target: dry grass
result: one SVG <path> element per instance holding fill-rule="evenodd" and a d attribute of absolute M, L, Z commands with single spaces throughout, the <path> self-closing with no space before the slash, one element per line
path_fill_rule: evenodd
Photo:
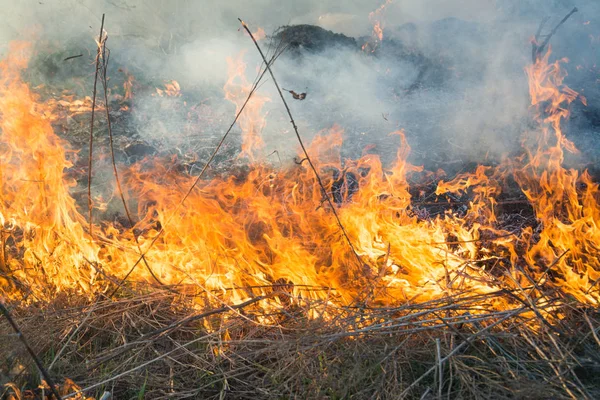
<path fill-rule="evenodd" d="M 485 307 L 498 297 L 512 298 L 504 291 L 484 296 L 466 294 L 441 300 L 392 308 L 362 306 L 327 310 L 333 318 L 308 318 L 307 309 L 324 310 L 325 304 L 307 304 L 298 299 L 271 315 L 265 316 L 259 301 L 241 309 L 224 311 L 201 318 L 207 310 L 199 311 L 192 298 L 175 295 L 171 292 L 140 287 L 117 299 L 100 298 L 96 301 L 65 295 L 49 305 L 13 309 L 13 313 L 27 337 L 57 381 L 70 378 L 90 396 L 99 399 L 106 390 L 116 398 L 254 398 L 384 399 L 391 398 L 598 398 L 600 394 L 600 344 L 598 337 L 600 314 L 597 309 L 586 309 L 563 299 L 550 300 L 537 308 L 540 314 L 552 306 L 561 319 L 543 322 L 530 306 L 519 304 L 505 311 L 485 312 Z M 14 390 L 10 387 L 37 387 L 40 375 L 3 320 L 0 325 L 2 373 L 17 386 L 6 387 L 5 394 Z M 39 390 L 28 398 L 41 397 Z"/>

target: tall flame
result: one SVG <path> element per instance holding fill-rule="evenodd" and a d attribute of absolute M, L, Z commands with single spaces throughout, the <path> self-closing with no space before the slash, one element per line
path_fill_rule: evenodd
<path fill-rule="evenodd" d="M 383 15 L 385 10 L 388 5 L 392 3 L 392 0 L 386 0 L 386 2 L 369 14 L 369 20 L 372 24 L 373 28 L 370 41 L 366 42 L 362 47 L 362 50 L 368 53 L 376 52 L 375 51 L 383 39 L 383 32 L 384 26 Z"/>
<path fill-rule="evenodd" d="M 560 124 L 569 116 L 568 105 L 580 96 L 563 84 L 566 73 L 560 66 L 566 59 L 548 63 L 551 51 L 527 69 L 532 102 L 541 129 L 533 141 L 526 135 L 523 146 L 527 153 L 528 163 L 514 175 L 533 207 L 536 216 L 543 225 L 537 242 L 531 246 L 525 257 L 529 265 L 539 273 L 550 267 L 558 285 L 565 291 L 581 301 L 595 303 L 600 300 L 599 292 L 590 286 L 600 279 L 600 261 L 597 256 L 600 248 L 600 232 L 599 228 L 600 214 L 598 184 L 593 182 L 587 171 L 580 175 L 577 170 L 563 168 L 564 151 L 577 152 L 574 144 L 565 137 Z"/>
<path fill-rule="evenodd" d="M 11 44 L 9 56 L 0 62 L 0 222 L 2 229 L 3 260 L 1 265 L 3 272 L 10 271 L 15 278 L 45 288 L 47 282 L 52 282 L 57 290 L 79 286 L 82 290 L 89 290 L 95 273 L 81 273 L 85 258 L 94 259 L 96 251 L 87 241 L 81 223 L 83 219 L 76 209 L 75 203 L 68 190 L 74 183 L 63 178 L 64 171 L 73 165 L 68 159 L 73 153 L 67 150 L 67 143 L 54 134 L 51 123 L 56 117 L 49 106 L 37 101 L 37 97 L 20 78 L 20 71 L 27 67 L 28 54 L 31 46 L 27 43 L 17 42 Z M 0 276 L 0 280 L 12 288 L 12 282 Z"/>
<path fill-rule="evenodd" d="M 264 146 L 264 142 L 261 135 L 262 130 L 266 126 L 266 121 L 261 112 L 264 103 L 270 100 L 256 92 L 250 99 L 238 121 L 239 125 L 242 130 L 243 137 L 241 157 L 246 157 L 253 162 L 258 153 Z M 227 57 L 229 79 L 227 81 L 224 88 L 225 92 L 225 98 L 236 105 L 236 114 L 239 113 L 252 87 L 245 75 L 246 65 L 243 60 L 245 52 L 243 51 L 236 57 Z"/>
<path fill-rule="evenodd" d="M 496 168 L 480 166 L 475 172 L 438 185 L 437 195 L 469 192 L 472 196 L 466 211 L 430 218 L 412 204 L 408 176 L 422 170 L 406 162 L 410 149 L 402 131 L 392 133 L 400 142 L 395 163 L 385 168 L 378 156 L 367 151 L 357 160 L 341 160 L 342 129 L 339 125 L 317 135 L 307 150 L 332 198 L 351 241 L 364 264 L 358 266 L 307 163 L 279 169 L 260 163 L 261 130 L 266 122 L 261 110 L 266 98 L 256 94 L 238 120 L 244 136 L 242 154 L 253 162 L 246 170 L 203 182 L 181 203 L 195 179 L 173 167 L 174 159 L 146 159 L 124 169 L 122 183 L 137 218 L 135 231 L 105 220 L 98 226 L 96 243 L 87 238 L 86 225 L 69 191 L 76 183 L 64 177 L 75 154 L 67 150 L 67 143 L 53 132 L 51 123 L 62 115 L 49 104 L 40 102 L 18 75 L 26 66 L 27 45 L 14 43 L 10 55 L 1 63 L 0 108 L 0 220 L 2 224 L 0 289 L 7 295 L 22 296 L 15 286 L 30 288 L 38 297 L 53 296 L 52 291 L 75 289 L 85 293 L 110 286 L 108 278 L 123 279 L 139 257 L 135 236 L 148 262 L 148 268 L 136 267 L 128 279 L 153 282 L 149 269 L 164 283 L 184 285 L 236 302 L 283 287 L 295 299 L 326 299 L 339 305 L 366 298 L 385 304 L 396 304 L 416 298 L 425 300 L 462 292 L 487 293 L 501 287 L 518 285 L 524 278 L 519 271 L 525 270 L 543 285 L 558 288 L 584 302 L 598 305 L 598 289 L 592 286 L 600 278 L 598 185 L 587 174 L 562 168 L 563 149 L 575 150 L 561 131 L 561 121 L 568 116 L 567 107 L 578 95 L 564 86 L 560 62 L 548 64 L 549 54 L 527 69 L 533 106 L 541 125 L 540 129 L 526 134 L 523 144 L 527 156 Z M 530 227 L 519 233 L 503 230 L 496 214 L 496 199 L 507 171 L 513 171 L 543 227 L 536 233 Z M 249 91 L 242 57 L 229 60 L 230 78 L 225 86 L 226 96 L 239 110 Z M 275 296 L 270 304 L 279 304 L 283 298 Z"/>

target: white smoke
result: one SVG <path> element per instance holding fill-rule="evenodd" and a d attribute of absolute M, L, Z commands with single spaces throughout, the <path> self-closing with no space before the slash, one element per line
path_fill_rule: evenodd
<path fill-rule="evenodd" d="M 391 38 L 420 54 L 438 68 L 426 73 L 424 85 L 409 90 L 423 68 L 406 58 L 385 54 L 375 57 L 350 49 L 332 49 L 298 59 L 282 56 L 273 67 L 282 87 L 309 93 L 305 101 L 289 100 L 304 136 L 308 138 L 337 122 L 346 130 L 346 148 L 349 155 L 356 155 L 364 145 L 377 144 L 384 158 L 394 155 L 393 141 L 386 134 L 399 128 L 404 128 L 414 149 L 415 163 L 448 163 L 497 158 L 514 149 L 528 114 L 529 101 L 523 68 L 531 61 L 531 39 L 543 17 L 552 16 L 546 30 L 553 26 L 576 4 L 580 10 L 558 32 L 552 41 L 556 57 L 569 56 L 572 82 L 584 89 L 592 108 L 600 97 L 599 84 L 589 85 L 592 73 L 576 73 L 575 65 L 584 65 L 588 72 L 600 58 L 600 6 L 597 1 L 485 0 L 395 0 L 381 14 L 385 40 Z M 75 62 L 81 70 L 55 61 L 40 62 L 41 79 L 50 75 L 67 81 L 75 74 L 91 83 L 94 44 L 103 12 L 111 50 L 111 78 L 118 83 L 118 68 L 126 68 L 146 84 L 158 86 L 164 81 L 176 79 L 189 98 L 200 103 L 207 98 L 218 117 L 211 134 L 218 138 L 233 117 L 234 106 L 222 100 L 222 88 L 227 78 L 226 58 L 235 56 L 245 49 L 250 81 L 260 60 L 251 41 L 240 28 L 237 18 L 241 17 L 254 29 L 261 26 L 268 34 L 287 24 L 312 24 L 357 38 L 371 35 L 372 24 L 368 15 L 384 1 L 243 1 L 75 0 L 1 0 L 0 31 L 4 53 L 9 40 L 28 38 L 63 56 L 85 54 Z M 141 138 L 156 141 L 162 134 L 180 143 L 187 141 L 181 132 L 185 115 L 180 108 L 142 92 L 136 100 L 139 112 L 152 113 L 157 123 L 147 119 L 137 128 Z M 269 80 L 259 89 L 274 100 L 265 107 L 269 120 L 263 132 L 269 153 L 275 149 L 290 156 L 295 150 L 287 119 Z"/>

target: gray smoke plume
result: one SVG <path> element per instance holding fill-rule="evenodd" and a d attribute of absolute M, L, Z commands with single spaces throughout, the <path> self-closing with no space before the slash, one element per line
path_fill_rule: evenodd
<path fill-rule="evenodd" d="M 141 139 L 155 146 L 210 148 L 232 120 L 236 108 L 223 98 L 223 87 L 227 79 L 227 59 L 245 51 L 248 79 L 252 81 L 261 62 L 250 40 L 240 27 L 237 17 L 244 19 L 254 31 L 261 26 L 270 36 L 283 26 L 309 23 L 355 39 L 358 47 L 328 46 L 317 51 L 302 49 L 282 55 L 273 67 L 282 87 L 309 94 L 304 101 L 289 100 L 303 136 L 308 140 L 317 132 L 338 123 L 345 129 L 344 155 L 356 157 L 363 147 L 374 143 L 385 161 L 394 158 L 397 138 L 387 136 L 390 131 L 404 129 L 413 148 L 412 162 L 434 168 L 458 169 L 469 162 L 495 161 L 518 148 L 518 139 L 529 119 L 529 97 L 524 67 L 531 62 L 531 40 L 543 18 L 549 16 L 546 33 L 576 5 L 579 9 L 560 29 L 551 41 L 554 58 L 569 57 L 567 83 L 587 97 L 588 107 L 577 105 L 569 134 L 584 150 L 586 160 L 594 160 L 598 153 L 600 83 L 597 66 L 600 59 L 600 4 L 594 0 L 571 1 L 513 0 L 394 0 L 377 16 L 383 25 L 383 40 L 372 55 L 359 50 L 361 45 L 370 37 L 374 22 L 368 16 L 385 1 L 246 1 L 72 0 L 29 0 L 20 2 L 1 0 L 3 12 L 0 18 L 1 51 L 5 54 L 9 40 L 30 39 L 40 46 L 29 77 L 32 81 L 63 82 L 69 87 L 90 89 L 96 36 L 104 12 L 112 57 L 109 74 L 116 90 L 125 77 L 119 69 L 132 73 L 141 86 L 160 87 L 174 79 L 181 85 L 183 96 L 174 98 L 158 97 L 150 91 L 136 93 L 132 121 L 116 129 L 133 129 Z M 259 90 L 273 100 L 263 107 L 268 119 L 262 133 L 266 143 L 264 158 L 276 149 L 286 162 L 297 152 L 286 115 L 268 78 Z M 190 119 L 187 109 L 192 105 L 198 117 Z M 63 58 L 80 54 L 84 56 L 63 63 Z M 272 35 L 271 44 L 277 46 L 277 38 Z M 261 43 L 268 50 L 269 38 Z"/>

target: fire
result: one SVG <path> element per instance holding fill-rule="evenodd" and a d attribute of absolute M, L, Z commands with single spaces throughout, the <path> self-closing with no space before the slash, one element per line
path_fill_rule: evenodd
<path fill-rule="evenodd" d="M 258 152 L 265 146 L 261 134 L 262 130 L 266 126 L 266 121 L 261 111 L 265 102 L 271 100 L 257 93 L 251 98 L 239 119 L 239 125 L 243 133 L 242 151 L 239 157 L 246 157 L 253 162 Z M 224 86 L 225 98 L 236 105 L 236 114 L 240 111 L 251 89 L 251 85 L 246 78 L 246 65 L 243 61 L 245 52 L 241 52 L 237 57 L 227 59 L 229 78 Z"/>
<path fill-rule="evenodd" d="M 252 34 L 257 41 L 258 41 L 262 40 L 266 38 L 266 33 L 262 27 L 258 27 L 256 32 L 255 32 Z"/>
<path fill-rule="evenodd" d="M 57 101 L 54 99 L 49 100 L 48 104 L 51 108 L 58 107 L 63 108 L 64 112 L 68 112 L 72 115 L 82 114 L 90 112 L 92 108 L 92 101 L 91 97 L 87 96 L 84 99 L 80 100 L 79 99 L 75 100 L 74 95 L 64 95 L 61 99 Z"/>
<path fill-rule="evenodd" d="M 303 162 L 278 169 L 263 163 L 261 130 L 267 124 L 261 108 L 268 99 L 256 92 L 238 121 L 243 134 L 242 155 L 252 161 L 247 168 L 200 182 L 187 196 L 195 178 L 172 168 L 177 159 L 145 159 L 130 166 L 121 166 L 124 195 L 136 217 L 134 230 L 106 221 L 95 227 L 95 242 L 90 239 L 86 222 L 70 192 L 76 183 L 65 174 L 76 155 L 53 131 L 51 123 L 59 117 L 59 102 L 41 102 L 18 75 L 26 66 L 27 45 L 14 44 L 10 55 L 1 63 L 0 102 L 0 215 L 1 231 L 0 290 L 9 297 L 22 298 L 24 286 L 39 298 L 52 297 L 57 291 L 73 290 L 85 293 L 105 289 L 127 276 L 130 281 L 160 282 L 201 291 L 209 302 L 217 298 L 235 303 L 276 290 L 285 294 L 271 298 L 268 304 L 280 306 L 290 301 L 318 299 L 343 306 L 361 299 L 391 305 L 464 293 L 486 293 L 505 288 L 518 288 L 532 278 L 540 286 L 556 288 L 587 304 L 598 304 L 600 297 L 596 283 L 600 278 L 600 263 L 596 256 L 600 247 L 598 187 L 587 174 L 563 168 L 563 150 L 576 151 L 561 129 L 561 121 L 568 116 L 567 105 L 580 96 L 563 85 L 561 62 L 549 63 L 549 53 L 527 69 L 532 101 L 541 128 L 523 135 L 524 158 L 507 161 L 499 167 L 479 166 L 475 172 L 439 184 L 436 194 L 469 193 L 472 198 L 463 214 L 448 212 L 433 219 L 412 204 L 408 177 L 423 170 L 406 162 L 410 149 L 402 130 L 392 133 L 400 142 L 396 160 L 389 168 L 367 149 L 359 160 L 341 160 L 343 130 L 339 125 L 317 135 L 307 150 L 338 210 L 338 214 L 361 261 L 359 265 L 336 222 L 311 169 Z M 503 230 L 496 211 L 497 199 L 509 170 L 525 193 L 541 226 L 539 233 L 528 227 L 519 233 Z M 250 90 L 242 55 L 228 60 L 229 76 L 224 95 L 240 109 Z M 175 81 L 165 86 L 164 95 L 181 93 Z M 138 243 L 148 263 L 132 269 L 139 257 Z M 507 306 L 498 300 L 498 309 Z"/>
<path fill-rule="evenodd" d="M 126 69 L 119 69 L 119 72 L 122 72 L 124 74 L 125 78 L 123 85 L 124 94 L 121 100 L 124 101 L 129 101 L 133 100 L 134 94 L 133 95 L 133 90 L 135 82 L 135 78 L 133 74 L 129 73 L 130 72 Z"/>
<path fill-rule="evenodd" d="M 25 43 L 12 43 L 9 56 L 0 63 L 0 128 L 1 132 L 0 163 L 0 221 L 2 225 L 3 271 L 11 271 L 11 276 L 17 281 L 25 281 L 38 288 L 46 286 L 50 281 L 57 290 L 76 287 L 88 291 L 95 275 L 92 271 L 81 272 L 84 258 L 95 259 L 97 250 L 88 244 L 81 224 L 83 219 L 76 209 L 74 200 L 68 191 L 75 183 L 63 178 L 64 171 L 73 165 L 69 160 L 74 154 L 67 150 L 67 144 L 54 133 L 51 124 L 56 117 L 50 105 L 38 102 L 36 96 L 20 78 L 20 73 L 27 65 L 27 54 L 30 50 L 30 45 Z M 0 276 L 0 281 L 7 296 L 15 295 L 13 280 Z M 66 265 L 70 267 L 68 273 L 62 268 Z"/>
<path fill-rule="evenodd" d="M 362 51 L 373 53 L 379 45 L 383 39 L 383 32 L 384 26 L 383 17 L 384 11 L 388 5 L 392 3 L 392 0 L 386 0 L 386 2 L 379 7 L 374 11 L 369 14 L 369 20 L 373 25 L 373 30 L 371 36 L 371 41 L 367 42 L 362 46 Z"/>
<path fill-rule="evenodd" d="M 267 36 L 265 31 L 262 27 L 258 27 L 256 31 L 252 33 L 252 37 L 253 36 L 255 40 L 260 41 L 266 38 Z M 238 29 L 238 31 L 242 31 L 246 36 L 249 36 L 247 32 L 246 31 L 242 29 Z"/>
<path fill-rule="evenodd" d="M 600 263 L 597 254 L 600 244 L 600 232 L 598 225 L 600 214 L 598 184 L 593 182 L 587 172 L 580 174 L 576 169 L 567 170 L 562 166 L 564 151 L 577 152 L 575 145 L 565 137 L 560 123 L 569 116 L 568 105 L 581 96 L 563 84 L 566 74 L 559 64 L 568 61 L 563 59 L 549 64 L 550 51 L 545 57 L 527 69 L 533 106 L 541 125 L 541 130 L 534 141 L 526 140 L 523 145 L 527 152 L 529 162 L 514 175 L 533 207 L 537 218 L 543 225 L 539 240 L 529 248 L 525 258 L 542 279 L 546 279 L 538 273 L 549 267 L 551 273 L 556 274 L 556 280 L 561 289 L 583 302 L 597 303 L 599 300 L 598 289 L 593 287 L 600 278 Z"/>
<path fill-rule="evenodd" d="M 164 85 L 164 89 L 156 88 L 156 92 L 159 97 L 180 97 L 181 95 L 181 90 L 180 86 L 178 82 L 174 80 L 170 81 L 172 82 L 166 82 Z M 125 84 L 129 83 L 129 79 L 127 83 Z M 125 88 L 128 89 L 128 87 Z"/>

